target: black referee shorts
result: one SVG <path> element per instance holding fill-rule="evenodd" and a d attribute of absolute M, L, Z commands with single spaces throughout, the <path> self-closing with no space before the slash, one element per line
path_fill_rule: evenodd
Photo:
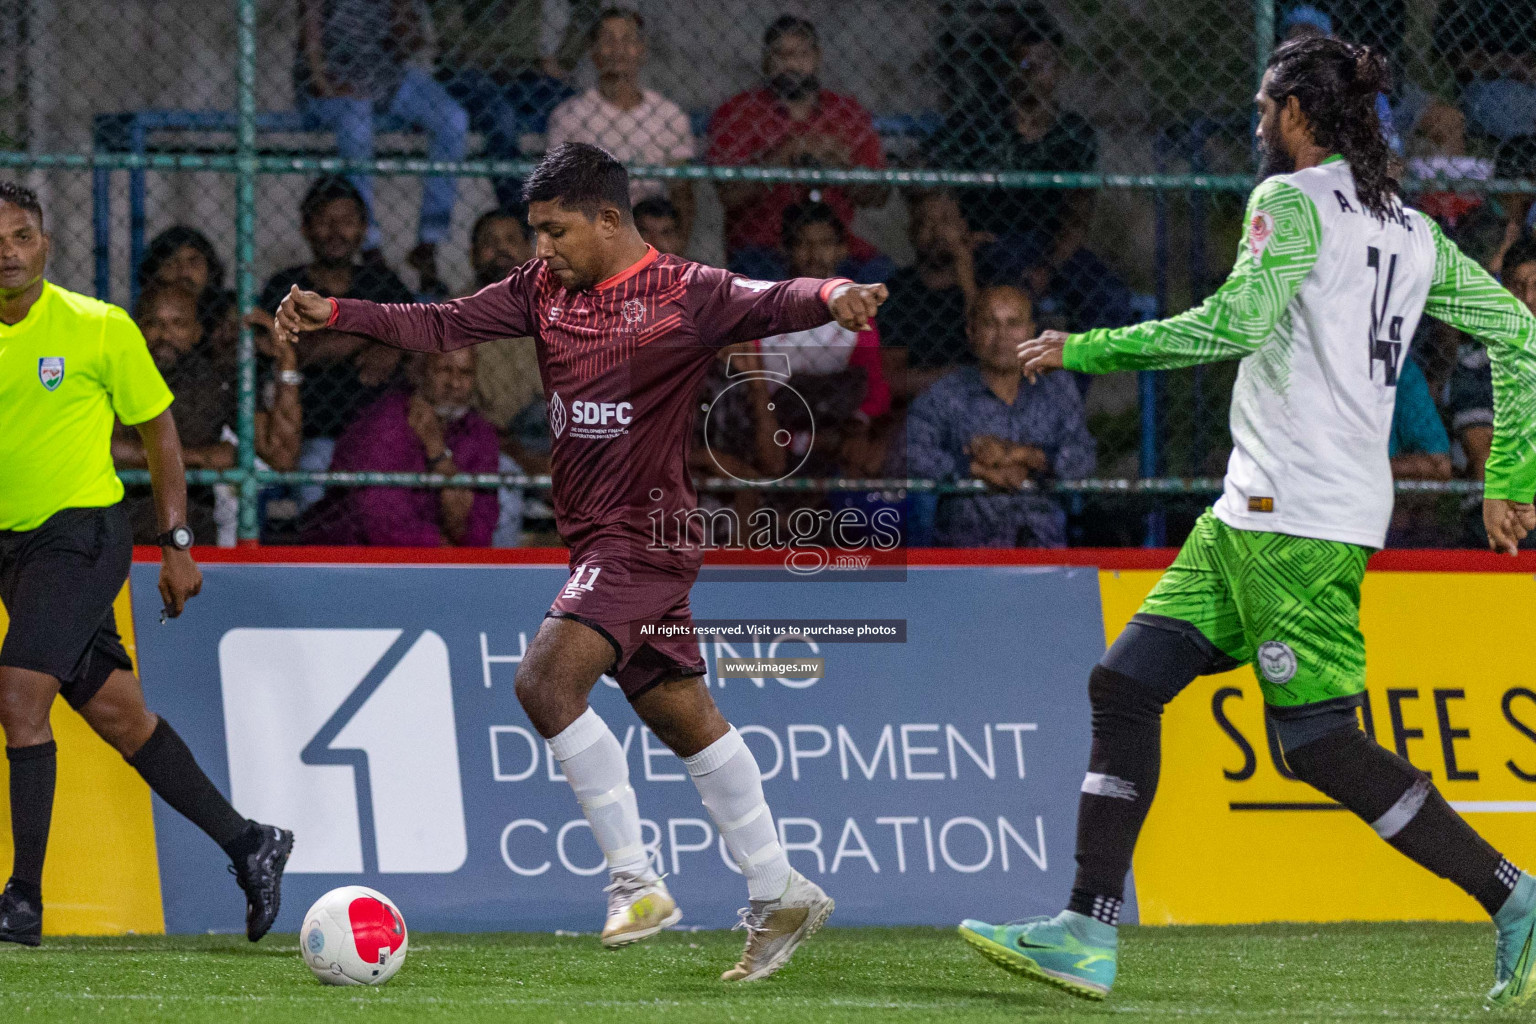
<path fill-rule="evenodd" d="M 132 668 L 116 627 L 113 604 L 128 577 L 132 554 L 131 526 L 122 504 L 104 508 L 75 508 L 58 511 L 33 531 L 0 531 L 0 598 L 10 622 L 0 649 L 0 665 L 42 672 L 60 680 L 62 697 L 78 710 L 97 693 L 114 670 Z"/>

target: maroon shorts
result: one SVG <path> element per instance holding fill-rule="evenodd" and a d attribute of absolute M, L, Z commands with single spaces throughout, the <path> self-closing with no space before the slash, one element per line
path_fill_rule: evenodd
<path fill-rule="evenodd" d="M 698 568 L 662 568 L 638 556 L 633 543 L 626 540 L 611 544 L 594 544 L 571 559 L 572 574 L 547 613 L 547 617 L 569 618 L 595 630 L 611 643 L 616 657 L 610 672 L 627 698 L 633 700 L 665 679 L 704 674 L 706 667 L 693 633 L 689 596 Z"/>

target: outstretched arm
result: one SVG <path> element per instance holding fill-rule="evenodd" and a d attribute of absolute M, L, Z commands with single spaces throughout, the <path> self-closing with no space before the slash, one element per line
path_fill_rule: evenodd
<path fill-rule="evenodd" d="M 1313 200 L 1294 186 L 1272 179 L 1261 184 L 1250 198 L 1246 219 L 1247 229 L 1234 268 L 1225 283 L 1201 306 L 1165 320 L 1071 335 L 1050 331 L 1020 346 L 1021 365 L 1030 376 L 1057 366 L 1092 374 L 1128 370 L 1176 368 L 1243 357 L 1261 347 L 1269 338 L 1290 301 L 1317 261 L 1321 238 L 1321 221 Z"/>
<path fill-rule="evenodd" d="M 1474 261 L 1461 252 L 1433 222 L 1426 220 L 1436 247 L 1435 272 L 1425 309 L 1426 313 L 1485 342 L 1490 357 L 1494 397 L 1494 429 L 1485 471 L 1484 516 L 1492 549 L 1514 554 L 1519 541 L 1536 526 L 1536 514 L 1531 501 L 1536 492 L 1536 317 Z"/>
<path fill-rule="evenodd" d="M 276 311 L 274 332 L 279 342 L 294 343 L 299 333 L 330 328 L 343 332 L 368 336 L 397 348 L 433 352 L 448 351 L 500 338 L 532 335 L 534 318 L 529 294 L 542 264 L 529 262 L 505 280 L 493 284 L 468 297 L 437 304 L 376 303 L 353 299 L 331 299 L 293 286 Z"/>
<path fill-rule="evenodd" d="M 688 285 L 688 301 L 701 339 L 707 345 L 718 347 L 814 328 L 832 319 L 851 331 L 865 332 L 888 293 L 884 285 L 860 285 L 841 278 L 821 280 L 802 277 L 775 283 L 752 280 L 715 268 L 696 264 Z"/>

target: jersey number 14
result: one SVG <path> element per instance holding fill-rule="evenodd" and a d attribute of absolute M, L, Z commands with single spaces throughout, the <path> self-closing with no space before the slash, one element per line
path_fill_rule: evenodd
<path fill-rule="evenodd" d="M 1371 302 L 1371 317 L 1369 337 L 1369 375 L 1374 379 L 1375 363 L 1380 361 L 1384 368 L 1384 385 L 1391 388 L 1397 386 L 1399 363 L 1403 348 L 1402 337 L 1403 316 L 1388 313 L 1398 255 L 1389 254 L 1384 287 L 1382 280 L 1382 253 L 1377 247 L 1367 246 L 1367 266 L 1376 273 Z M 1382 329 L 1386 329 L 1386 338 L 1382 337 Z"/>

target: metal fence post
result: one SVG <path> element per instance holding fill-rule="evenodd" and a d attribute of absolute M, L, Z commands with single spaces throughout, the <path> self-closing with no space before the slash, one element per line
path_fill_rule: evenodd
<path fill-rule="evenodd" d="M 1256 89 L 1261 85 L 1267 61 L 1275 44 L 1275 9 L 1274 0 L 1255 0 L 1255 23 Z"/>
<path fill-rule="evenodd" d="M 237 22 L 237 134 L 235 278 L 238 316 L 241 320 L 238 341 L 238 466 L 240 473 L 238 537 L 241 545 L 256 543 L 259 536 L 257 479 L 255 473 L 255 446 L 256 364 L 253 331 L 244 321 L 244 315 L 254 304 L 255 213 L 256 137 L 256 0 L 236 0 Z"/>

